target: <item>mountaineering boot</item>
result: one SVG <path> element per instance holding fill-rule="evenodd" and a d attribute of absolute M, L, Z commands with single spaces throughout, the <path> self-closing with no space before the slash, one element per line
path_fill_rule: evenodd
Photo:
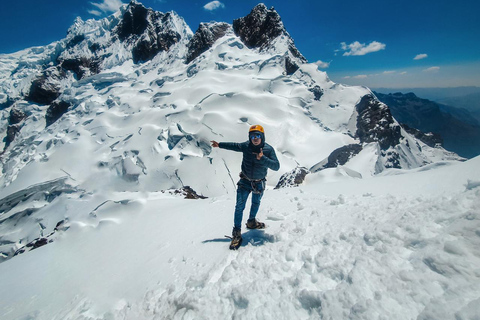
<path fill-rule="evenodd" d="M 229 248 L 231 249 L 229 250 L 237 250 L 240 246 L 242 242 L 241 230 L 239 229 L 234 228 L 232 232 L 232 240 Z"/>
<path fill-rule="evenodd" d="M 265 223 L 257 221 L 254 217 L 254 219 L 251 219 L 247 220 L 246 227 L 249 229 L 264 229 L 266 227 L 265 224 Z"/>

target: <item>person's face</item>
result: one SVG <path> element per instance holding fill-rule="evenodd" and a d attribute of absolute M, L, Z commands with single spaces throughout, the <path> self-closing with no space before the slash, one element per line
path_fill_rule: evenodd
<path fill-rule="evenodd" d="M 261 144 L 261 135 L 258 133 L 254 133 L 250 135 L 250 140 L 251 140 L 253 145 L 257 146 Z"/>

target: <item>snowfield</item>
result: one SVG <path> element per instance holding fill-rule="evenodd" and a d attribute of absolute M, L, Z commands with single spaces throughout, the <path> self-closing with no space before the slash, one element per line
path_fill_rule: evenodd
<path fill-rule="evenodd" d="M 385 175 L 367 179 L 351 178 L 341 168 L 325 170 L 309 176 L 305 185 L 298 188 L 267 190 L 258 217 L 268 224 L 265 230 L 243 231 L 244 243 L 238 251 L 230 251 L 225 234 L 230 234 L 235 200 L 233 194 L 200 200 L 186 200 L 176 195 L 158 192 L 115 192 L 57 201 L 52 211 L 92 211 L 87 218 L 71 221 L 69 231 L 57 232 L 56 241 L 0 264 L 0 319 L 332 319 L 477 319 L 480 312 L 480 186 L 480 156 L 464 163 L 443 163 L 411 171 L 394 170 Z M 106 199 L 110 200 L 98 208 L 93 207 Z"/>

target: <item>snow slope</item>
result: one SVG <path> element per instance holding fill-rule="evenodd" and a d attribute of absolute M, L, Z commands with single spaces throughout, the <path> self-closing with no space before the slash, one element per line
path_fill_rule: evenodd
<path fill-rule="evenodd" d="M 268 224 L 267 229 L 244 232 L 245 244 L 237 251 L 228 251 L 228 240 L 222 236 L 231 229 L 234 201 L 233 194 L 201 200 L 186 200 L 168 193 L 154 192 L 112 192 L 109 196 L 97 194 L 73 200 L 61 199 L 55 201 L 56 210 L 92 210 L 90 216 L 71 222 L 69 231 L 59 233 L 55 242 L 0 264 L 0 319 L 13 319 L 303 319 L 478 319 L 480 292 L 480 233 L 480 202 L 480 157 L 456 164 L 444 163 L 409 172 L 403 171 L 371 179 L 355 179 L 343 173 L 341 169 L 327 169 L 311 176 L 303 187 L 267 191 L 258 217 Z M 116 199 L 94 210 L 93 205 L 105 199 Z"/>

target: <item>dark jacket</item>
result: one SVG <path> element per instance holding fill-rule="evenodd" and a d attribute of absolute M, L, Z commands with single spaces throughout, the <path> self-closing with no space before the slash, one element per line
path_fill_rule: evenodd
<path fill-rule="evenodd" d="M 248 141 L 241 143 L 225 142 L 219 143 L 219 147 L 225 149 L 244 153 L 241 168 L 243 173 L 249 178 L 253 180 L 259 180 L 265 178 L 267 174 L 267 168 L 276 171 L 280 169 L 280 165 L 273 148 L 265 142 L 262 148 L 263 150 L 263 157 L 258 161 L 256 154 L 260 150 L 255 150 L 256 148 Z"/>

